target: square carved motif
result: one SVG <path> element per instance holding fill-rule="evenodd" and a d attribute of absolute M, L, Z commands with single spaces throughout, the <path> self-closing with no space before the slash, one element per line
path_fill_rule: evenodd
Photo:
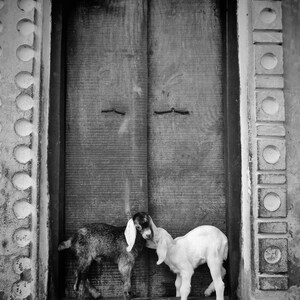
<path fill-rule="evenodd" d="M 264 90 L 262 91 L 257 91 L 255 95 L 256 95 L 256 117 L 257 121 L 285 121 L 284 95 L 282 90 Z"/>
<path fill-rule="evenodd" d="M 253 18 L 252 22 L 254 31 L 255 29 L 278 30 L 282 30 L 282 14 L 281 1 L 253 1 Z"/>
<path fill-rule="evenodd" d="M 285 140 L 283 139 L 261 139 L 263 140 L 258 140 L 258 145 L 257 143 L 258 149 L 257 148 L 258 161 L 258 170 L 285 170 L 286 168 L 286 151 Z"/>
<path fill-rule="evenodd" d="M 258 74 L 271 74 L 275 75 L 279 74 L 283 74 L 283 51 L 282 46 L 278 45 L 256 45 L 254 46 L 255 52 L 255 73 Z"/>
<path fill-rule="evenodd" d="M 269 238 L 267 239 L 259 239 L 259 271 L 263 273 L 280 273 L 287 272 L 288 268 L 287 263 L 287 239 L 282 238 L 274 239 Z"/>
<path fill-rule="evenodd" d="M 258 194 L 259 210 L 258 214 L 260 218 L 271 218 L 280 217 L 282 218 L 287 216 L 286 193 L 285 189 L 281 188 L 259 188 L 258 190 Z"/>

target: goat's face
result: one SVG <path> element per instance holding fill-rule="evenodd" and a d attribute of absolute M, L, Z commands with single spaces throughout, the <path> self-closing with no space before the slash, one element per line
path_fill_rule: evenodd
<path fill-rule="evenodd" d="M 147 240 L 152 238 L 153 236 L 153 232 L 151 224 L 153 224 L 151 217 L 146 213 L 144 212 L 138 212 L 128 221 L 127 226 L 125 230 L 125 235 L 126 241 L 128 245 L 127 250 L 129 253 L 134 245 L 137 231 L 141 234 L 143 238 Z"/>
<path fill-rule="evenodd" d="M 132 217 L 136 229 L 140 232 L 143 238 L 147 240 L 151 239 L 153 237 L 153 233 L 152 226 L 151 227 L 152 222 L 151 218 L 148 214 L 143 212 L 139 212 L 134 215 L 133 218 Z"/>

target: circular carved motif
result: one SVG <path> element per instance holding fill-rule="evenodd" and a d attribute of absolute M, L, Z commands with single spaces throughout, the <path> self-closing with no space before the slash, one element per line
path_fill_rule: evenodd
<path fill-rule="evenodd" d="M 19 109 L 26 111 L 30 109 L 34 106 L 34 101 L 32 97 L 26 94 L 21 93 L 16 99 L 16 103 Z"/>
<path fill-rule="evenodd" d="M 18 145 L 14 150 L 14 155 L 16 160 L 21 163 L 25 164 L 31 160 L 33 156 L 33 152 L 32 151 L 28 146 L 24 145 Z"/>
<path fill-rule="evenodd" d="M 22 199 L 15 202 L 13 208 L 14 213 L 18 220 L 19 219 L 23 219 L 27 217 L 32 213 L 33 209 L 32 205 L 25 200 L 27 199 Z"/>
<path fill-rule="evenodd" d="M 15 77 L 15 81 L 18 87 L 23 88 L 21 89 L 26 89 L 30 87 L 34 82 L 34 78 L 33 77 L 30 73 L 25 71 L 20 71 Z"/>
<path fill-rule="evenodd" d="M 27 12 L 31 11 L 36 5 L 36 1 L 32 0 L 19 0 L 18 2 L 18 6 L 20 9 L 21 10 Z"/>
<path fill-rule="evenodd" d="M 268 97 L 264 99 L 263 98 L 262 105 L 262 109 L 266 114 L 271 115 L 275 115 L 279 110 L 279 104 L 277 100 L 272 97 Z"/>
<path fill-rule="evenodd" d="M 16 52 L 17 57 L 22 61 L 26 62 L 27 61 L 31 60 L 34 56 L 35 52 L 33 48 L 31 46 L 24 44 L 26 45 L 23 45 L 19 46 Z"/>
<path fill-rule="evenodd" d="M 23 228 L 18 228 L 14 234 L 14 240 L 17 244 L 20 247 L 24 247 L 28 245 L 31 241 L 31 231 L 29 229 Z"/>
<path fill-rule="evenodd" d="M 268 70 L 271 70 L 275 68 L 278 62 L 277 57 L 272 53 L 267 53 L 263 55 L 261 59 L 261 63 L 262 67 Z"/>
<path fill-rule="evenodd" d="M 278 263 L 281 258 L 282 254 L 280 249 L 276 247 L 272 246 L 266 249 L 264 253 L 264 258 L 266 262 L 270 264 L 274 264 Z"/>
<path fill-rule="evenodd" d="M 262 22 L 266 24 L 270 24 L 274 22 L 276 20 L 277 14 L 276 16 L 276 11 L 271 8 L 264 8 L 260 13 L 259 17 Z"/>
<path fill-rule="evenodd" d="M 21 173 L 17 173 L 13 176 L 12 181 L 15 187 L 20 190 L 25 190 L 30 187 L 32 186 L 33 182 L 32 178 L 26 173 L 25 172 L 23 173 L 19 172 Z"/>
<path fill-rule="evenodd" d="M 35 26 L 33 22 L 31 20 L 27 19 L 23 19 L 19 21 L 17 25 L 17 29 L 23 36 L 27 36 L 31 34 L 35 31 Z"/>
<path fill-rule="evenodd" d="M 275 193 L 268 193 L 264 198 L 263 200 L 263 204 L 265 208 L 269 211 L 273 212 L 277 210 L 281 205 L 281 200 L 279 196 Z"/>
<path fill-rule="evenodd" d="M 273 145 L 269 145 L 263 149 L 263 153 L 262 154 L 265 161 L 270 164 L 274 164 L 277 163 L 280 158 L 280 153 L 279 149 L 275 146 Z"/>
<path fill-rule="evenodd" d="M 33 131 L 33 124 L 27 120 L 25 119 L 20 119 L 16 121 L 15 126 L 15 131 L 18 135 L 22 137 L 29 136 Z"/>
<path fill-rule="evenodd" d="M 21 274 L 24 270 L 29 269 L 31 269 L 31 262 L 30 258 L 23 256 L 19 256 L 14 262 L 13 267 L 14 271 L 18 274 Z"/>
<path fill-rule="evenodd" d="M 31 293 L 31 283 L 26 281 L 19 281 L 15 283 L 14 282 L 12 289 L 13 299 L 24 299 L 28 297 Z"/>

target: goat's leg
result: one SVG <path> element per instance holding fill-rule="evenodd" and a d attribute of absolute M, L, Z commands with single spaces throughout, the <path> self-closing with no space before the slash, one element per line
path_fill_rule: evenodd
<path fill-rule="evenodd" d="M 211 295 L 215 290 L 215 289 L 214 285 L 213 280 L 205 291 L 204 294 L 207 297 Z M 226 274 L 226 270 L 222 265 L 221 267 L 221 275 L 223 280 L 224 278 L 224 277 Z"/>
<path fill-rule="evenodd" d="M 78 276 L 78 272 L 76 269 L 75 274 L 75 282 L 73 286 L 73 289 L 76 293 L 78 291 L 79 285 L 80 284 Z"/>
<path fill-rule="evenodd" d="M 95 287 L 91 285 L 90 281 L 87 278 L 86 280 L 86 287 L 91 296 L 95 299 L 96 299 L 100 298 L 101 294 L 100 293 Z"/>
<path fill-rule="evenodd" d="M 224 283 L 222 279 L 222 262 L 214 261 L 210 262 L 208 261 L 207 263 L 209 267 L 211 275 L 213 280 L 213 284 L 216 292 L 216 300 L 224 300 L 224 291 L 225 287 Z"/>
<path fill-rule="evenodd" d="M 191 288 L 191 278 L 193 274 L 193 270 L 189 270 L 191 271 L 186 271 L 181 273 L 181 281 L 182 281 L 180 289 L 180 294 L 181 300 L 187 300 L 187 298 L 190 292 Z"/>
<path fill-rule="evenodd" d="M 85 289 L 85 285 L 87 277 L 87 275 L 92 259 L 90 258 L 84 258 L 80 257 L 78 263 L 78 267 L 76 273 L 76 278 L 74 286 L 74 290 L 75 292 L 79 292 L 80 297 L 82 298 L 84 297 Z M 82 281 L 82 285 L 80 288 L 80 285 Z"/>
<path fill-rule="evenodd" d="M 91 296 L 95 299 L 101 298 L 100 297 L 101 295 L 99 291 L 92 285 L 88 279 L 86 279 L 86 284 L 85 284 L 88 291 Z M 101 264 L 102 260 L 102 258 L 100 257 L 96 257 L 94 260 L 99 264 Z"/>
<path fill-rule="evenodd" d="M 175 280 L 176 293 L 176 297 L 180 297 L 180 288 L 182 283 L 182 279 L 180 275 L 181 274 L 177 274 L 176 281 Z"/>
<path fill-rule="evenodd" d="M 134 261 L 132 261 L 129 259 L 125 257 L 119 260 L 118 265 L 119 272 L 120 272 L 122 277 L 123 283 L 124 296 L 124 300 L 126 300 L 131 299 L 132 295 L 131 294 L 131 272 L 134 265 Z"/>

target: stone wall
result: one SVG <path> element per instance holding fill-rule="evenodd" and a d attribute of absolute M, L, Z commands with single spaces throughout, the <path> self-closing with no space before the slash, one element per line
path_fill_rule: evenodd
<path fill-rule="evenodd" d="M 43 39 L 49 38 L 49 30 L 43 26 L 43 22 L 47 20 L 49 25 L 49 18 L 45 17 L 44 8 L 50 4 L 43 5 L 43 1 L 25 0 L 0 0 L 0 88 L 1 92 L 0 115 L 0 160 L 1 164 L 0 171 L 0 260 L 0 299 L 24 299 L 31 296 L 35 298 L 40 287 L 44 285 L 45 275 L 39 277 L 39 262 L 42 255 L 46 259 L 47 253 L 39 252 L 39 239 L 40 230 L 39 217 L 42 212 L 40 201 L 47 202 L 47 198 L 41 198 L 41 176 L 43 160 L 41 153 L 41 138 L 46 128 L 43 124 L 42 112 L 47 101 L 44 93 L 47 86 L 47 78 L 42 67 L 42 56 L 50 51 L 42 51 Z"/>
<path fill-rule="evenodd" d="M 299 69 L 295 68 L 299 63 L 299 56 L 292 46 L 299 43 L 299 33 L 296 37 L 297 24 L 297 3 L 289 1 L 263 1 L 253 0 L 246 6 L 244 1 L 240 1 L 240 17 L 240 52 L 244 51 L 248 53 L 241 56 L 248 61 L 240 61 L 241 65 L 240 71 L 245 85 L 241 87 L 241 98 L 247 103 L 241 103 L 242 108 L 241 112 L 244 131 L 241 136 L 244 144 L 244 177 L 243 210 L 244 214 L 242 219 L 243 223 L 243 259 L 241 275 L 241 293 L 243 299 L 300 299 L 299 282 L 297 287 L 299 258 L 299 239 L 299 221 L 295 217 L 298 205 L 299 185 L 297 181 L 299 166 L 299 157 L 295 151 L 298 145 L 296 133 L 297 124 L 294 117 L 299 111 L 299 105 L 291 93 L 299 89 L 295 79 L 299 79 Z M 294 55 L 290 56 L 291 51 Z"/>

